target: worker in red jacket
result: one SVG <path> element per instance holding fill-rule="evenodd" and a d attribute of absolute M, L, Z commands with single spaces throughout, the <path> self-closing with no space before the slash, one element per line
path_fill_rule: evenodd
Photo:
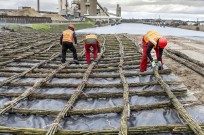
<path fill-rule="evenodd" d="M 156 64 L 151 55 L 151 51 L 154 47 L 154 49 L 156 53 L 157 61 L 157 65 L 159 69 L 160 71 L 163 67 L 162 58 L 163 53 L 163 49 L 165 48 L 167 44 L 167 40 L 166 38 L 161 36 L 158 32 L 154 31 L 148 31 L 143 37 L 142 41 L 143 53 L 143 54 L 140 65 L 140 71 L 143 72 L 147 70 L 148 57 L 150 61 L 153 68 L 156 66 Z"/>
<path fill-rule="evenodd" d="M 94 56 L 93 55 L 94 61 L 97 57 L 98 53 L 99 50 L 100 52 L 100 43 L 97 38 L 97 36 L 93 34 L 90 34 L 86 36 L 84 40 L 84 45 L 86 52 L 86 60 L 89 65 L 91 62 L 90 54 L 91 50 L 89 49 L 93 48 L 93 52 Z"/>
<path fill-rule="evenodd" d="M 79 64 L 77 54 L 76 48 L 75 48 L 76 45 L 77 47 L 77 39 L 74 29 L 74 25 L 70 24 L 68 27 L 68 30 L 65 30 L 61 36 L 60 41 L 61 46 L 62 44 L 62 58 L 61 62 L 64 63 L 65 63 L 66 59 L 66 53 L 68 49 L 73 53 L 73 58 L 75 63 L 78 64 Z M 75 44 L 75 46 L 74 46 L 74 42 Z"/>

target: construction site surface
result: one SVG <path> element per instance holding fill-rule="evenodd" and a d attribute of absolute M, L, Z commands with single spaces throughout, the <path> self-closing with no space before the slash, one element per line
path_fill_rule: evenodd
<path fill-rule="evenodd" d="M 102 51 L 98 54 L 98 58 L 89 65 L 86 62 L 84 48 L 82 41 L 85 35 L 79 34 L 78 39 L 80 42 L 77 47 L 79 61 L 79 65 L 74 64 L 71 52 L 67 53 L 67 62 L 61 65 L 61 47 L 59 44 L 59 39 L 60 35 L 49 33 L 31 32 L 11 33 L 2 32 L 0 36 L 0 133 L 5 134 L 32 135 L 30 134 L 43 135 L 63 135 L 67 134 L 76 135 L 84 134 L 89 135 L 101 134 L 108 135 L 117 134 L 126 135 L 145 134 L 168 135 L 175 134 L 190 135 L 194 134 L 199 135 L 204 135 L 204 107 L 201 102 L 189 92 L 187 86 L 170 70 L 174 68 L 169 58 L 165 58 L 168 64 L 164 66 L 164 70 L 159 71 L 148 64 L 148 71 L 140 73 L 139 68 L 142 52 L 139 43 L 141 36 L 123 34 L 115 35 L 98 35 L 101 42 Z M 202 62 L 195 61 L 179 53 L 179 51 L 172 51 L 173 47 L 165 50 L 166 57 L 169 56 L 182 64 L 186 64 L 199 74 L 203 76 Z M 176 42 L 173 37 L 170 38 Z M 198 64 L 196 66 L 190 64 Z M 171 69 L 166 66 L 172 67 Z M 185 61 L 185 63 L 179 61 Z"/>

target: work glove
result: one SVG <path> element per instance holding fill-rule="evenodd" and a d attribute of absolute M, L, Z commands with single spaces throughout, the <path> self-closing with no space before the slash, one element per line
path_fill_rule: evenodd
<path fill-rule="evenodd" d="M 151 64 L 153 68 L 157 66 L 156 65 L 155 61 L 152 61 Z"/>
<path fill-rule="evenodd" d="M 162 65 L 161 61 L 159 61 L 157 62 L 158 70 L 163 70 L 163 63 Z"/>
<path fill-rule="evenodd" d="M 157 64 L 158 67 L 161 67 L 162 65 L 161 61 L 158 61 Z"/>

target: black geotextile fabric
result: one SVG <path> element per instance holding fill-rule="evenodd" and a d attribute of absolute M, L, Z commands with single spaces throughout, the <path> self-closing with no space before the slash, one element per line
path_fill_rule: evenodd
<path fill-rule="evenodd" d="M 97 130 L 115 128 L 119 128 L 120 124 L 121 113 L 109 113 L 109 114 L 87 115 L 79 115 L 75 116 L 67 117 L 60 123 L 60 127 L 64 129 L 73 130 Z M 152 110 L 136 111 L 138 112 L 133 111 L 131 112 L 131 116 L 129 120 L 128 125 L 129 127 L 146 126 L 152 126 L 170 124 L 185 124 L 182 119 L 179 116 L 174 109 L 166 108 L 162 109 L 156 109 Z M 0 125 L 2 126 L 26 128 L 39 128 L 46 129 L 50 127 L 51 122 L 53 122 L 54 118 L 55 117 L 47 116 L 43 116 L 29 115 L 30 116 L 21 115 L 7 114 L 1 117 L 0 118 Z M 198 105 L 200 106 L 188 107 L 186 108 L 187 110 L 190 114 L 199 124 L 203 124 L 204 122 L 204 117 L 203 119 L 204 111 L 204 106 Z"/>
<path fill-rule="evenodd" d="M 121 113 L 107 113 L 109 114 L 87 115 L 79 115 L 75 116 L 67 117 L 62 120 L 60 124 L 60 128 L 71 130 L 99 130 L 104 129 L 119 128 L 120 126 Z M 145 126 L 152 126 L 168 124 L 184 124 L 182 119 L 175 110 L 168 108 L 150 110 L 136 111 L 131 111 L 131 116 L 128 122 L 128 127 Z M 37 128 L 48 129 L 55 118 L 51 116 L 22 115 L 12 114 L 6 114 L 0 117 L 0 126 L 16 127 L 33 128 Z M 90 109 L 103 108 L 110 107 L 123 106 L 123 97 L 119 98 L 107 98 L 91 99 L 93 98 L 85 99 L 80 99 L 74 104 L 73 109 Z M 68 100 L 56 99 L 37 99 L 33 100 L 25 100 L 19 103 L 15 108 L 41 109 L 56 110 L 60 111 L 64 107 Z M 165 102 L 169 101 L 168 97 L 162 96 L 151 96 L 147 97 L 141 96 L 130 96 L 130 105 L 146 105 L 158 103 Z M 204 123 L 204 106 L 200 105 L 198 106 L 186 107 L 187 110 L 194 119 L 200 124 Z M 41 88 L 37 90 L 36 89 L 35 93 L 57 94 L 73 94 L 76 88 Z M 127 83 L 151 82 L 156 81 L 154 75 L 148 75 L 146 76 L 140 76 L 126 77 Z M 94 79 L 90 78 L 87 83 L 98 84 L 110 84 L 119 83 L 122 81 L 118 78 L 115 79 L 111 78 L 98 78 Z M 84 93 L 88 94 L 92 93 L 105 92 L 123 92 L 123 88 L 85 88 Z M 152 90 L 150 91 L 162 90 L 161 85 L 155 85 L 151 86 L 129 87 L 129 91 L 141 91 Z M 11 87 L 5 86 L 0 88 L 0 92 L 12 92 L 21 93 L 29 87 Z M 54 78 L 48 83 L 66 83 L 79 84 L 81 81 L 81 79 L 62 79 Z M 166 81 L 178 81 L 177 77 L 172 74 L 168 75 L 160 75 Z M 35 82 L 41 78 L 24 78 L 22 79 L 18 79 L 15 81 L 22 82 Z M 170 90 L 183 89 L 186 87 L 182 84 L 178 85 L 170 85 Z M 0 107 L 3 107 L 4 103 L 13 99 L 14 98 L 0 98 Z M 118 72 L 96 72 L 94 74 L 115 74 Z M 179 100 L 197 100 L 192 97 L 187 97 L 185 98 L 179 98 Z M 138 72 L 138 70 L 125 70 L 126 73 L 133 73 Z M 171 135 L 169 134 L 158 134 L 161 135 Z M 6 78 L 0 78 L 0 80 L 4 80 Z"/>

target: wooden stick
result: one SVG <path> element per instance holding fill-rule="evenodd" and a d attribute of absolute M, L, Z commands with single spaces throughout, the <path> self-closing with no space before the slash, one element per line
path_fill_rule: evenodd
<path fill-rule="evenodd" d="M 113 92 L 115 93 L 109 92 L 100 92 L 98 93 L 89 93 L 87 94 L 81 93 L 79 97 L 81 99 L 96 98 L 94 99 L 103 98 L 116 98 L 123 97 L 123 92 Z M 33 93 L 33 94 L 29 96 L 29 98 L 30 100 L 35 99 L 60 99 L 69 100 L 72 94 L 49 94 L 37 93 Z M 129 91 L 129 96 L 145 96 L 145 97 L 157 95 L 158 96 L 165 96 L 167 95 L 165 91 L 161 90 L 153 90 L 155 91 L 150 90 L 147 90 L 143 91 Z M 176 96 L 183 97 L 181 96 L 186 96 L 187 92 L 187 89 L 177 89 L 172 91 Z M 1 92 L 0 95 L 0 97 L 17 97 L 21 95 L 21 93 L 15 93 Z"/>
<path fill-rule="evenodd" d="M 89 78 L 120 78 L 120 75 L 118 74 L 91 74 Z M 123 74 L 127 77 L 139 76 L 154 75 L 154 72 L 152 71 L 148 71 L 146 72 L 127 73 L 125 73 Z M 59 73 L 54 76 L 57 78 L 82 78 L 83 76 L 83 75 L 67 74 L 63 74 Z M 46 77 L 46 74 L 41 73 L 37 73 L 33 74 L 31 73 L 29 73 L 25 75 L 25 77 L 30 78 L 42 78 Z M 14 73 L 2 73 L 1 75 L 0 73 L 0 77 L 10 77 L 16 74 Z M 159 73 L 162 74 L 170 74 L 172 71 L 169 69 L 163 69 L 165 70 L 160 70 Z"/>
<path fill-rule="evenodd" d="M 94 115 L 103 114 L 114 113 L 118 113 L 123 112 L 124 108 L 123 106 L 118 106 L 114 107 L 106 108 L 88 109 L 77 109 L 68 111 L 65 117 L 77 115 Z M 36 109 L 18 108 L 13 108 L 8 112 L 14 114 L 31 115 L 57 115 L 61 112 L 60 111 L 54 110 L 42 110 Z M 137 105 L 129 106 L 131 111 L 135 111 L 150 110 L 158 109 L 166 107 L 168 107 L 172 108 L 174 106 L 170 103 L 172 102 L 161 102 L 163 103 L 158 103 L 143 105 Z M 183 101 L 182 103 L 187 106 L 189 107 L 190 106 L 201 105 L 201 104 L 197 102 L 187 101 Z M 0 109 L 1 111 L 1 107 Z M 122 120 L 121 122 L 123 122 Z"/>
<path fill-rule="evenodd" d="M 197 60 L 191 58 L 185 54 L 176 50 L 168 49 L 166 50 L 170 53 L 172 53 L 181 58 L 188 60 L 188 61 L 198 65 L 198 66 L 203 67 L 204 67 L 204 63 L 201 62 Z"/>
<path fill-rule="evenodd" d="M 191 134 L 193 133 L 191 129 L 187 126 L 189 125 L 171 124 L 166 124 L 168 125 L 152 126 L 148 126 L 132 127 L 128 128 L 128 133 L 129 135 L 142 134 L 151 134 L 168 133 L 178 134 L 187 133 Z M 90 135 L 96 134 L 105 135 L 116 135 L 119 133 L 119 129 L 105 129 L 101 130 L 91 130 L 87 131 L 77 130 L 57 130 L 59 131 L 54 134 L 56 135 L 85 135 L 83 134 Z M 47 130 L 43 129 L 29 128 L 14 128 L 10 127 L 0 126 L 0 132 L 3 133 L 19 134 L 28 135 L 42 135 L 46 134 Z M 199 125 L 203 128 L 201 129 L 204 129 L 204 125 Z"/>
<path fill-rule="evenodd" d="M 17 49 L 18 50 L 14 50 L 9 52 L 2 53 L 1 56 L 6 56 L 12 54 L 16 54 L 17 53 L 26 51 L 32 48 L 38 47 L 42 45 L 43 44 L 44 45 L 45 44 L 49 44 L 53 42 L 54 41 L 56 40 L 51 39 L 53 40 L 48 41 L 40 42 L 34 45 L 33 44 L 29 46 Z"/>
<path fill-rule="evenodd" d="M 116 37 L 119 43 L 120 50 L 119 50 L 121 58 L 120 59 L 119 68 L 119 72 L 120 76 L 123 86 L 124 93 L 123 94 L 124 105 L 123 109 L 120 124 L 121 122 L 120 128 L 119 135 L 127 135 L 128 133 L 128 126 L 127 121 L 130 116 L 130 111 L 129 96 L 129 86 L 126 80 L 123 69 L 124 59 L 124 55 L 125 55 L 124 51 L 124 47 L 121 42 L 119 37 L 117 35 Z"/>
<path fill-rule="evenodd" d="M 61 88 L 71 88 L 69 87 L 73 88 L 78 87 L 79 84 L 75 84 L 61 83 L 45 83 L 40 87 L 47 88 L 56 88 L 54 87 Z M 120 83 L 104 84 L 98 84 L 86 83 L 86 88 L 115 88 L 113 87 L 118 88 L 124 86 Z M 156 81 L 154 82 L 145 82 L 133 83 L 129 83 L 129 87 L 134 87 L 145 86 L 149 86 L 160 85 L 158 81 L 157 83 Z M 9 86 L 32 86 L 36 83 L 26 82 L 10 82 L 10 83 L 6 85 Z M 182 83 L 183 82 L 175 81 L 166 81 L 167 84 L 172 85 L 178 85 Z M 54 74 L 53 76 L 55 76 Z"/>
<path fill-rule="evenodd" d="M 24 76 L 28 73 L 33 71 L 35 69 L 41 66 L 42 65 L 47 63 L 55 59 L 61 55 L 58 53 L 57 53 L 55 54 L 48 60 L 46 60 L 34 66 L 30 69 L 26 71 L 25 71 L 22 73 L 16 74 L 10 77 L 4 81 L 2 82 L 0 82 L 0 86 L 6 85 L 7 84 L 16 79 Z"/>
<path fill-rule="evenodd" d="M 23 55 L 22 55 L 16 58 L 14 58 L 10 60 L 3 62 L 0 63 L 0 66 L 4 66 L 2 65 L 6 66 L 5 65 L 10 63 L 13 62 L 18 61 L 22 59 L 26 58 L 35 54 L 37 54 L 41 52 L 46 49 L 48 48 L 46 47 L 44 48 L 43 48 L 29 54 Z"/>
<path fill-rule="evenodd" d="M 169 57 L 175 60 L 189 68 L 201 75 L 204 76 L 204 71 L 203 67 L 199 67 L 196 63 L 195 65 L 195 61 L 191 62 L 191 59 L 185 58 L 185 59 L 181 57 L 179 57 L 172 53 L 167 50 L 166 52 L 165 50 L 165 54 Z"/>

